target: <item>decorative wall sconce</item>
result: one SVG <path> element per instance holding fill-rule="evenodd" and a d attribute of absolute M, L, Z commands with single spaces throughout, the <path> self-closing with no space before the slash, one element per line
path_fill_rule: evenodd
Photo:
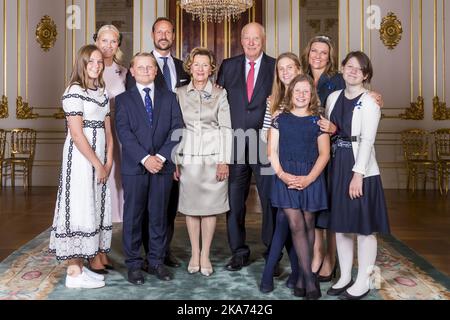
<path fill-rule="evenodd" d="M 27 102 L 23 102 L 23 98 L 19 96 L 16 101 L 16 118 L 24 120 L 25 119 L 35 119 L 40 115 L 32 113 L 32 109 Z"/>
<path fill-rule="evenodd" d="M 0 119 L 4 118 L 8 118 L 9 114 L 8 113 L 8 100 L 6 96 L 4 95 L 3 94 L 0 104 Z"/>
<path fill-rule="evenodd" d="M 386 47 L 391 50 L 397 46 L 401 39 L 403 31 L 401 23 L 393 12 L 388 12 L 388 15 L 382 19 L 380 30 L 380 38 Z"/>
<path fill-rule="evenodd" d="M 40 22 L 37 26 L 36 33 L 36 40 L 44 51 L 49 51 L 54 45 L 56 41 L 57 37 L 57 30 L 56 25 L 52 19 L 48 15 L 44 15 Z"/>
<path fill-rule="evenodd" d="M 403 113 L 399 115 L 401 119 L 406 120 L 423 120 L 424 118 L 424 98 L 420 96 L 419 95 L 416 102 L 411 102 L 410 104 L 410 108 L 405 109 L 405 113 Z"/>
<path fill-rule="evenodd" d="M 446 108 L 446 102 L 440 102 L 439 96 L 435 96 L 433 99 L 433 119 L 436 120 L 449 120 L 450 118 L 450 108 Z"/>

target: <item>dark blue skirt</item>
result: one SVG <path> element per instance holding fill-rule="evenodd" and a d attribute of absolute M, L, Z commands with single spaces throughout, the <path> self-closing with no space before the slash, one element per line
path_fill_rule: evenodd
<path fill-rule="evenodd" d="M 328 208 L 326 186 L 323 172 L 316 180 L 305 189 L 303 190 L 288 189 L 287 185 L 276 176 L 274 177 L 271 194 L 271 202 L 273 207 L 299 209 L 310 212 L 315 212 L 326 209 Z M 295 175 L 308 175 L 315 163 L 306 163 L 291 160 L 282 162 L 283 171 Z"/>
<path fill-rule="evenodd" d="M 337 148 L 335 155 L 331 160 L 330 168 L 330 223 L 329 227 L 332 231 L 342 233 L 354 233 L 364 235 L 369 235 L 373 233 L 380 233 L 389 234 L 390 232 L 386 203 L 380 175 L 368 177 L 363 179 L 363 197 L 351 200 L 349 196 L 349 186 L 353 176 L 354 156 L 351 148 Z"/>

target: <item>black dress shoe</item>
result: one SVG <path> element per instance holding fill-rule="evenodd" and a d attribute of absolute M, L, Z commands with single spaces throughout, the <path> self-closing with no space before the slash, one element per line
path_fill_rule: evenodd
<path fill-rule="evenodd" d="M 285 286 L 286 284 L 286 287 L 290 289 L 294 289 L 296 286 L 297 281 L 297 277 L 293 276 L 292 273 L 291 273 L 286 281 Z"/>
<path fill-rule="evenodd" d="M 169 266 L 167 267 L 177 268 L 181 266 L 180 262 L 172 255 L 170 254 L 166 256 L 164 260 L 164 265 Z"/>
<path fill-rule="evenodd" d="M 330 287 L 327 292 L 327 295 L 334 296 L 338 296 L 340 295 L 354 284 L 354 282 L 352 278 L 349 283 L 343 287 L 341 288 L 334 288 Z"/>
<path fill-rule="evenodd" d="M 249 265 L 248 258 L 245 258 L 241 256 L 233 256 L 227 264 L 226 263 L 225 269 L 229 271 L 237 271 L 242 269 L 242 267 Z"/>
<path fill-rule="evenodd" d="M 344 300 L 360 300 L 369 294 L 370 290 L 369 288 L 369 290 L 361 295 L 357 296 L 354 296 L 349 293 L 345 290 L 339 297 L 339 299 Z"/>
<path fill-rule="evenodd" d="M 309 291 L 311 292 L 306 292 L 305 297 L 306 300 L 318 300 L 322 295 L 321 296 L 321 291 L 316 289 L 317 290 Z"/>
<path fill-rule="evenodd" d="M 115 270 L 113 266 L 111 264 L 107 264 L 103 266 L 106 268 L 104 269 L 109 270 Z"/>
<path fill-rule="evenodd" d="M 326 276 L 322 276 L 317 273 L 317 275 L 319 282 L 329 282 L 334 278 L 336 277 L 337 271 L 337 265 L 336 263 L 330 275 Z M 319 271 L 320 273 L 320 268 Z"/>
<path fill-rule="evenodd" d="M 305 297 L 306 300 L 318 300 L 322 295 L 321 293 L 320 282 L 317 276 L 315 278 L 315 290 L 306 292 Z"/>
<path fill-rule="evenodd" d="M 158 265 L 159 266 L 153 267 L 149 266 L 149 273 L 155 275 L 156 275 L 157 278 L 164 281 L 169 281 L 173 279 L 173 277 L 169 270 L 162 264 Z"/>
<path fill-rule="evenodd" d="M 299 297 L 305 297 L 306 295 L 306 289 L 304 288 L 299 288 L 294 286 L 294 288 L 293 295 Z"/>
<path fill-rule="evenodd" d="M 128 273 L 128 281 L 133 284 L 136 285 L 140 285 L 144 284 L 144 277 L 141 271 L 142 270 L 136 269 L 134 270 L 129 270 Z"/>
<path fill-rule="evenodd" d="M 108 272 L 105 268 L 101 269 L 95 269 L 90 266 L 88 267 L 89 269 L 90 270 L 98 274 L 104 275 L 109 273 Z"/>

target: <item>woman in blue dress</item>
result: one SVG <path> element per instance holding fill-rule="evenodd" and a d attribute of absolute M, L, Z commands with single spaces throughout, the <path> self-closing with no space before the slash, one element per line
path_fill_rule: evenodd
<path fill-rule="evenodd" d="M 329 96 L 327 101 L 326 116 L 330 121 L 323 119 L 319 122 L 321 129 L 326 132 L 333 133 L 332 158 L 330 165 L 330 230 L 336 232 L 337 249 L 341 273 L 340 278 L 328 291 L 329 295 L 338 296 L 342 299 L 351 300 L 361 299 L 370 292 L 370 276 L 376 261 L 377 247 L 377 241 L 375 233 L 390 233 L 386 206 L 379 168 L 376 162 L 374 144 L 381 115 L 380 108 L 365 88 L 365 84 L 370 82 L 373 72 L 370 60 L 363 52 L 357 51 L 349 53 L 342 63 L 344 79 L 346 83 L 346 89 L 334 92 Z M 357 234 L 358 260 L 358 273 L 354 283 L 351 275 L 353 260 L 354 234 Z"/>
<path fill-rule="evenodd" d="M 312 271 L 311 264 L 315 233 L 315 212 L 327 209 L 327 197 L 325 181 L 323 171 L 329 159 L 330 149 L 329 135 L 321 132 L 317 123 L 319 102 L 311 77 L 304 75 L 300 75 L 291 81 L 287 94 L 287 104 L 282 113 L 274 118 L 271 130 L 270 149 L 270 162 L 277 176 L 274 180 L 271 197 L 272 205 L 283 210 L 288 219 L 292 236 L 292 240 L 298 259 L 298 263 L 300 267 L 298 280 L 293 292 L 297 296 L 303 296 L 307 299 L 317 299 L 321 296 L 319 284 L 316 276 Z"/>

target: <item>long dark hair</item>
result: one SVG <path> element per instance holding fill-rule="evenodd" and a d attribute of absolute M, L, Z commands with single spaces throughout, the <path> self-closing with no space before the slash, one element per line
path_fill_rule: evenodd
<path fill-rule="evenodd" d="M 303 52 L 301 59 L 303 70 L 304 73 L 312 76 L 312 72 L 311 68 L 309 64 L 309 57 L 312 45 L 318 42 L 327 44 L 329 51 L 329 60 L 325 69 L 324 73 L 331 77 L 332 76 L 337 73 L 338 69 L 337 67 L 338 65 L 336 53 L 333 45 L 330 38 L 326 36 L 316 36 L 311 39 L 306 47 Z"/>

